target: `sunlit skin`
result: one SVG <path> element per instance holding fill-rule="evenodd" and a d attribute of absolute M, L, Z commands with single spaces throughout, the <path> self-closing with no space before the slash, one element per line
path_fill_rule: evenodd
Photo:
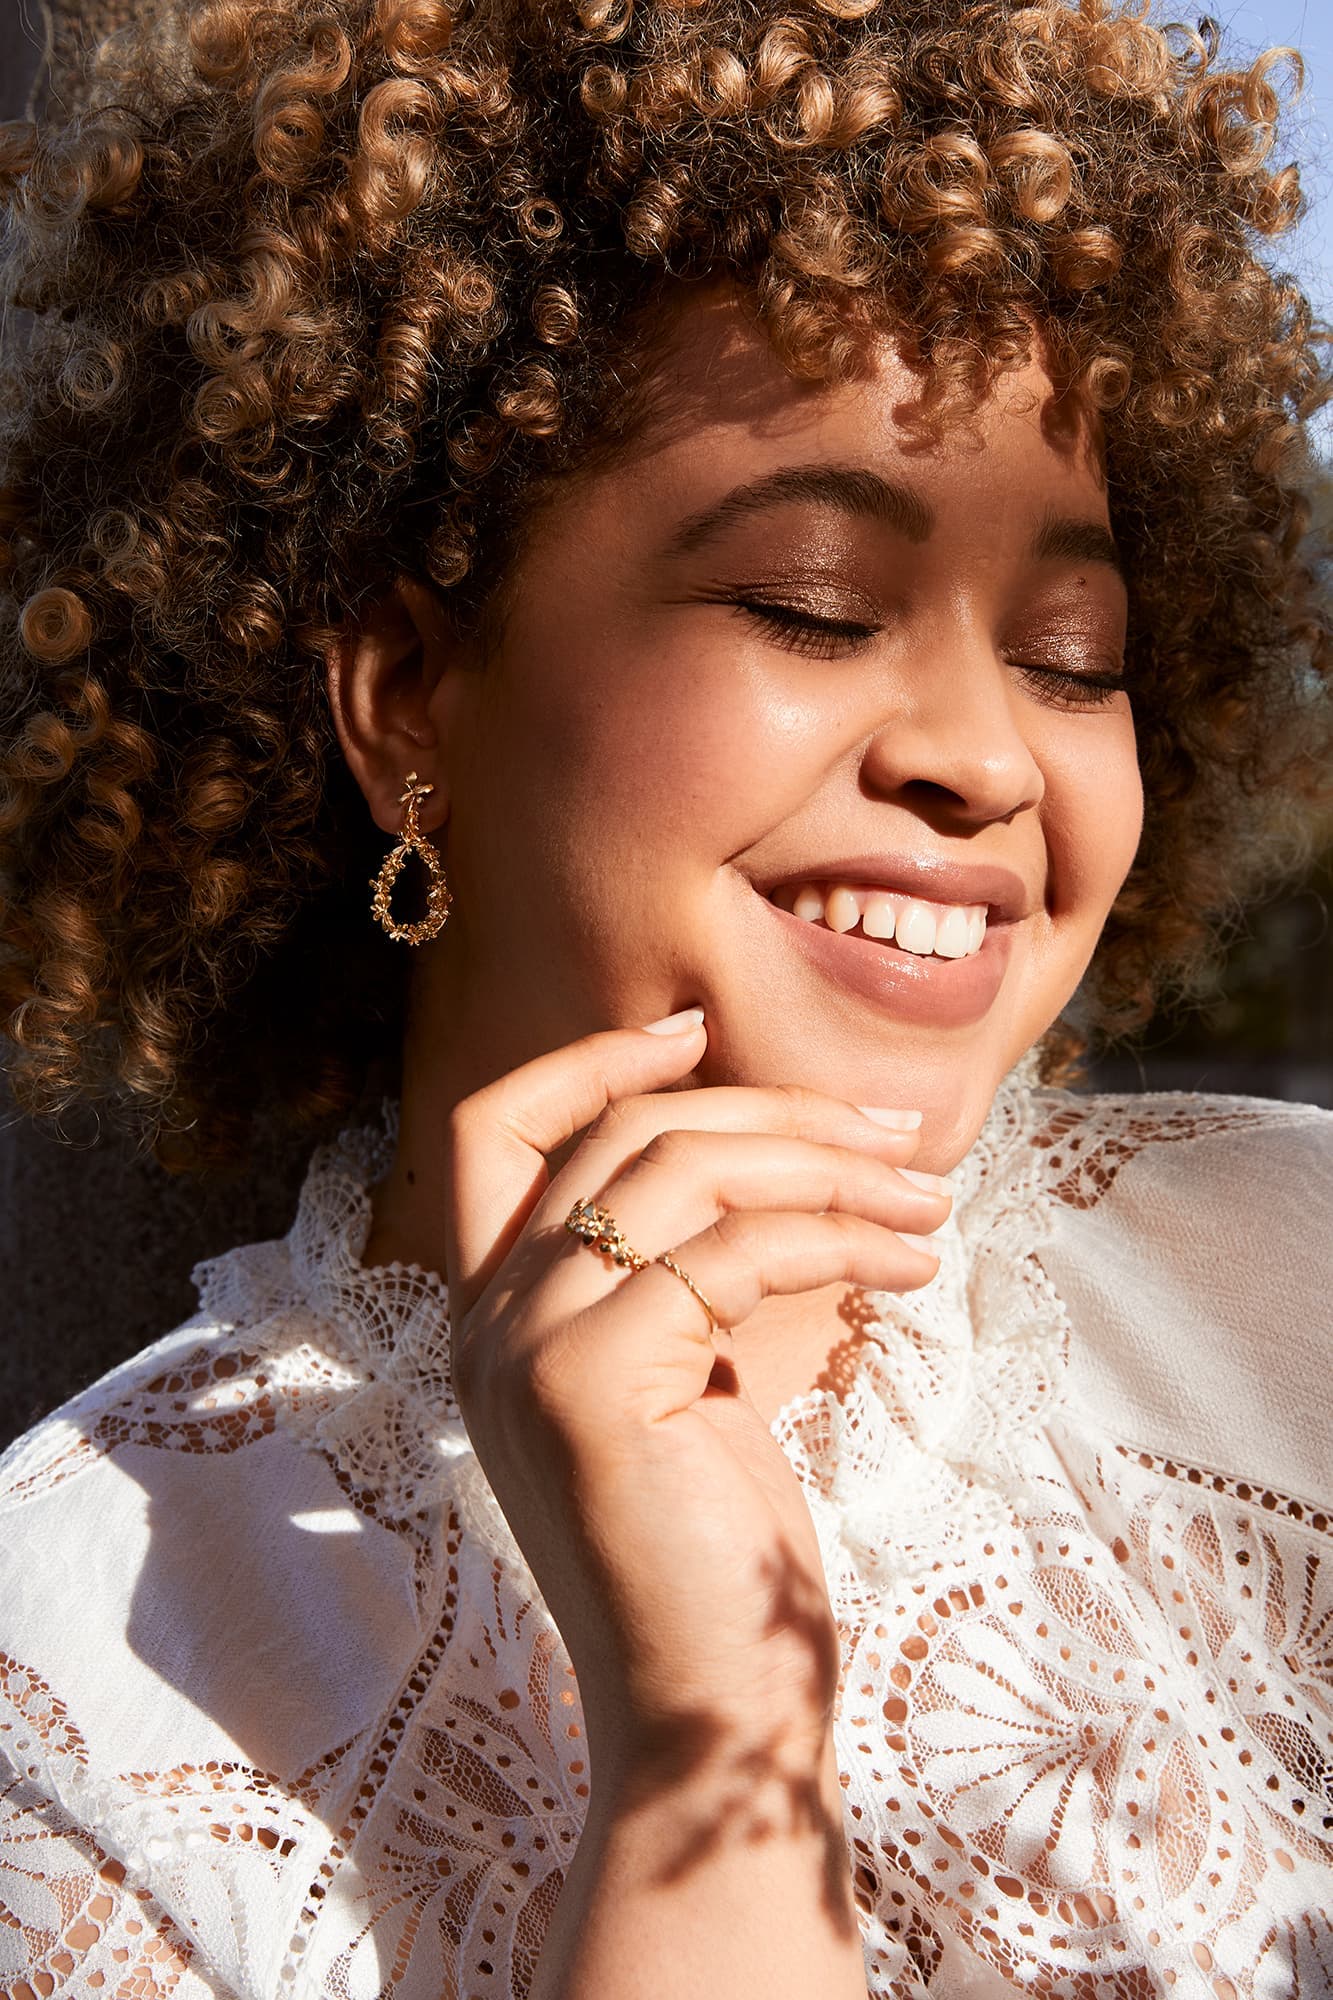
<path fill-rule="evenodd" d="M 443 934 L 416 954 L 398 1161 L 377 1197 L 368 1261 L 399 1258 L 443 1269 L 442 1135 L 450 1106 L 491 1078 L 594 1029 L 647 1022 L 696 1002 L 706 1010 L 707 1052 L 686 1085 L 800 1083 L 857 1103 L 922 1110 L 917 1168 L 946 1173 L 973 1143 L 1000 1079 L 1054 1020 L 1077 986 L 1138 843 L 1143 805 L 1129 699 L 1121 687 L 1127 594 L 1113 557 L 1095 425 L 1056 395 L 1039 361 L 1003 381 L 974 424 L 925 449 L 905 420 L 920 384 L 885 338 L 866 378 L 832 389 L 793 382 L 726 287 L 695 295 L 674 315 L 660 420 L 617 462 L 561 486 L 528 533 L 490 652 L 454 639 L 428 591 L 407 585 L 333 661 L 333 703 L 345 752 L 385 833 L 401 827 L 403 775 L 412 768 L 436 786 L 421 815 L 442 853 L 456 901 Z M 1009 869 L 1022 887 L 1021 912 L 1004 930 L 1002 978 L 979 1019 L 950 1023 L 866 997 L 812 963 L 762 890 L 821 874 L 842 856 Z M 765 1301 L 734 1334 L 737 1364 L 761 1410 L 811 1387 L 842 1338 L 845 1286 Z M 740 509 L 706 533 L 697 516 L 791 467 L 805 472 L 804 493 Z M 882 502 L 878 481 L 907 490 L 908 508 Z M 862 476 L 819 497 L 831 470 Z"/>

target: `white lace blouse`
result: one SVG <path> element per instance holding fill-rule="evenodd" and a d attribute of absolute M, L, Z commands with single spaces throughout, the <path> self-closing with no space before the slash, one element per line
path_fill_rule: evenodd
<path fill-rule="evenodd" d="M 869 1994 L 944 2000 L 1019 1993 L 1075 2000 L 1311 2000 L 1333 1994 L 1333 1371 L 1327 1233 L 1333 1190 L 1333 1114 L 1222 1096 L 1084 1097 L 1008 1084 L 966 1163 L 938 1277 L 920 1293 L 865 1293 L 865 1334 L 845 1385 L 794 1401 L 773 1422 L 816 1519 L 843 1652 L 836 1740 Z M 447 1297 L 431 1273 L 359 1265 L 388 1133 L 357 1131 L 315 1156 L 289 1238 L 236 1250 L 200 1269 L 201 1313 L 65 1407 L 0 1458 L 0 1994 L 136 2000 L 517 2000 L 526 1993 L 590 1796 L 578 1690 L 561 1640 L 472 1453 L 449 1389 Z"/>

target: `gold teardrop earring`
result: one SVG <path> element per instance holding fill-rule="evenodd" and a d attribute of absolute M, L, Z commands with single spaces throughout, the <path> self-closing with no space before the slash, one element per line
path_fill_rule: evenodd
<path fill-rule="evenodd" d="M 372 912 L 391 938 L 416 945 L 435 937 L 445 925 L 452 899 L 437 850 L 421 834 L 418 824 L 419 803 L 436 789 L 432 784 L 420 782 L 415 771 L 407 773 L 405 790 L 398 803 L 406 805 L 404 824 L 398 844 L 390 851 L 373 883 Z M 414 850 L 428 872 L 427 905 L 426 915 L 416 923 L 400 924 L 394 919 L 390 905 L 392 892 L 400 873 Z"/>

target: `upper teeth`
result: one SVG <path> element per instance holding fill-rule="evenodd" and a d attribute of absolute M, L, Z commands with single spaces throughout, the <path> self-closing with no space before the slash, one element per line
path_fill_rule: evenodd
<path fill-rule="evenodd" d="M 904 894 L 877 889 L 859 889 L 841 884 L 805 884 L 794 891 L 789 887 L 775 891 L 774 898 L 807 922 L 824 922 L 834 932 L 847 933 L 859 924 L 864 934 L 882 941 L 892 941 L 911 954 L 959 958 L 979 951 L 985 938 L 988 906 L 933 903 Z"/>

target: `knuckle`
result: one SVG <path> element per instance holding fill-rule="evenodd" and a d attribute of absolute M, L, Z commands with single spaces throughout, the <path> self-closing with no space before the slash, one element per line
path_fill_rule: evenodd
<path fill-rule="evenodd" d="M 845 1211 L 831 1210 L 828 1219 L 833 1222 L 836 1231 L 850 1248 L 863 1249 L 870 1244 L 886 1240 L 889 1233 L 857 1214 Z"/>
<path fill-rule="evenodd" d="M 531 1342 L 521 1326 L 492 1323 L 473 1327 L 450 1359 L 453 1387 L 461 1410 L 487 1427 L 505 1429 L 544 1409 L 560 1369 L 550 1339 Z"/>
<path fill-rule="evenodd" d="M 477 1338 L 475 1330 L 464 1326 L 450 1343 L 449 1372 L 456 1399 L 461 1408 L 465 1405 L 475 1406 L 480 1401 L 486 1375 L 485 1361 L 487 1352 L 487 1343 Z"/>
<path fill-rule="evenodd" d="M 470 1138 L 479 1121 L 481 1113 L 481 1099 L 479 1093 L 459 1100 L 451 1109 L 446 1120 L 446 1136 L 449 1150 L 456 1154 L 465 1149 L 470 1142 Z"/>
<path fill-rule="evenodd" d="M 729 1286 L 738 1296 L 746 1292 L 762 1297 L 769 1289 L 766 1276 L 767 1264 L 757 1231 L 738 1224 L 734 1217 L 725 1217 L 711 1229 L 715 1240 L 724 1253 L 729 1276 Z"/>
<path fill-rule="evenodd" d="M 681 1168 L 697 1157 L 699 1146 L 698 1135 L 675 1128 L 653 1133 L 641 1150 L 640 1158 L 648 1163 L 669 1168 Z"/>
<path fill-rule="evenodd" d="M 712 1226 L 716 1238 L 728 1250 L 738 1248 L 753 1241 L 754 1225 L 752 1218 L 746 1211 L 733 1209 L 723 1213 Z"/>
<path fill-rule="evenodd" d="M 890 1269 L 896 1270 L 901 1261 L 901 1246 L 891 1231 L 856 1217 L 840 1217 L 829 1247 L 830 1260 L 836 1262 L 838 1278 L 853 1281 L 860 1277 L 863 1282 Z"/>
<path fill-rule="evenodd" d="M 867 1226 L 860 1217 L 839 1209 L 830 1209 L 820 1215 L 819 1219 L 826 1241 L 831 1240 L 837 1247 L 838 1254 L 845 1260 L 852 1258 L 866 1246 Z"/>
<path fill-rule="evenodd" d="M 555 1387 L 558 1373 L 553 1350 L 549 1344 L 542 1344 L 528 1357 L 522 1372 L 522 1379 L 513 1381 L 510 1385 L 512 1403 L 516 1405 L 522 1402 L 533 1408 L 542 1409 L 548 1405 Z"/>
<path fill-rule="evenodd" d="M 577 1321 L 569 1321 L 550 1331 L 523 1363 L 520 1380 L 513 1385 L 511 1403 L 548 1423 L 559 1422 L 563 1414 L 576 1407 L 586 1394 L 587 1382 Z"/>
<path fill-rule="evenodd" d="M 742 1264 L 751 1271 L 757 1271 L 763 1263 L 766 1240 L 766 1234 L 763 1225 L 755 1215 L 743 1210 L 728 1210 L 711 1227 L 716 1240 L 732 1260 Z"/>
<path fill-rule="evenodd" d="M 781 1083 L 773 1087 L 773 1093 L 787 1108 L 792 1125 L 797 1129 L 802 1129 L 812 1123 L 826 1119 L 829 1101 L 827 1096 L 807 1086 L 795 1083 Z"/>
<path fill-rule="evenodd" d="M 589 1135 L 600 1138 L 607 1136 L 623 1138 L 642 1128 L 644 1099 L 640 1095 L 614 1098 L 597 1114 L 589 1129 Z"/>

